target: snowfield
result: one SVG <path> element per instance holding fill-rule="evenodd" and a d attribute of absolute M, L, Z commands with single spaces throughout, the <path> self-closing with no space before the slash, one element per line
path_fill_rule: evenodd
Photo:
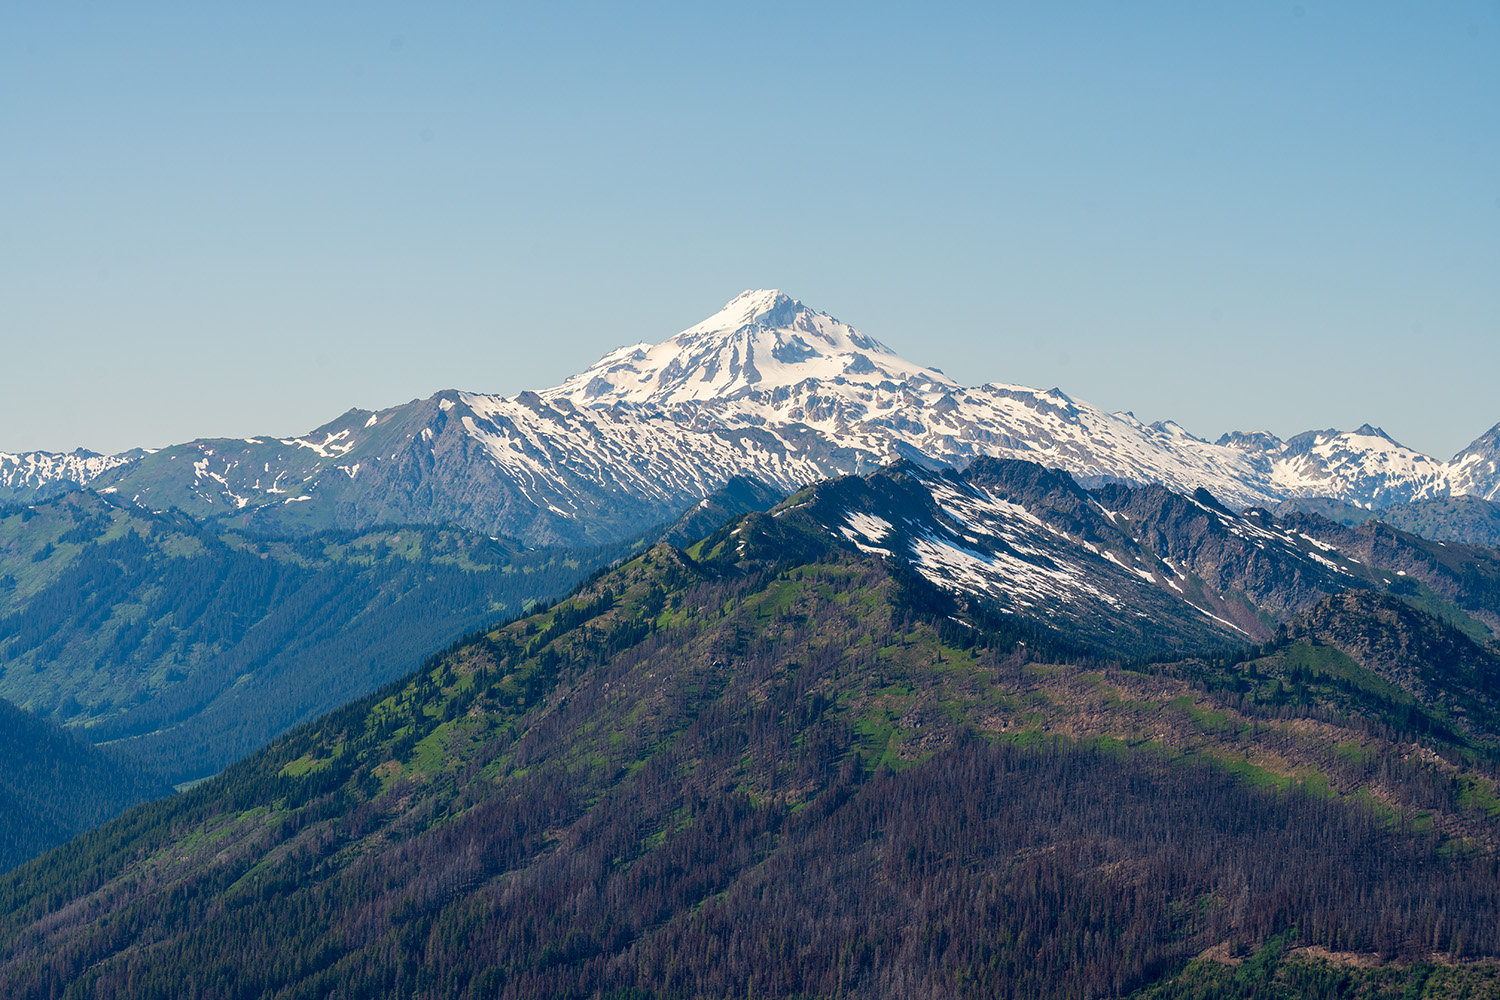
<path fill-rule="evenodd" d="M 1210 444 L 1171 422 L 1146 425 L 1128 413 L 1109 413 L 1055 389 L 996 384 L 965 387 L 941 372 L 909 362 L 877 340 L 774 289 L 743 292 L 713 316 L 660 343 L 623 346 L 556 387 L 509 397 L 454 391 L 374 413 L 355 410 L 303 437 L 191 442 L 152 456 L 139 451 L 117 456 L 0 453 L 0 487 L 16 500 L 57 481 L 98 485 L 155 505 L 202 512 L 284 505 L 289 496 L 380 516 L 449 519 L 473 509 L 473 529 L 552 539 L 606 509 L 626 527 L 684 509 L 740 474 L 789 490 L 832 476 L 869 471 L 896 458 L 962 468 L 980 456 L 1020 459 L 1066 470 L 1082 483 L 1157 483 L 1187 494 L 1200 487 L 1235 509 L 1299 498 L 1326 497 L 1368 508 L 1445 495 L 1500 496 L 1500 424 L 1448 463 L 1407 449 L 1376 428 L 1309 432 L 1284 441 L 1264 432 L 1236 433 Z M 506 495 L 504 516 L 483 513 L 483 496 Z M 934 552 L 929 557 L 958 569 L 963 556 Z M 387 502 L 394 489 L 407 499 L 403 508 Z M 516 505 L 528 505 L 539 522 L 528 522 Z"/>

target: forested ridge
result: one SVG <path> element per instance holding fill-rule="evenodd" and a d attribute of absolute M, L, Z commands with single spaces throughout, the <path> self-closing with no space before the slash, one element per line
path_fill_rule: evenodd
<path fill-rule="evenodd" d="M 60 728 L 0 699 L 0 871 L 7 870 L 115 816 L 132 805 L 171 793 L 165 781 L 127 756 L 91 746 Z"/>
<path fill-rule="evenodd" d="M 1499 767 L 1483 700 L 1452 701 L 1437 670 L 1416 690 L 1332 645 L 1326 629 L 1220 655 L 1124 665 L 1035 626 L 965 608 L 901 568 L 798 530 L 792 519 L 751 514 L 688 553 L 664 545 L 593 579 L 569 600 L 452 646 L 413 675 L 294 732 L 187 794 L 143 806 L 0 879 L 0 990 L 11 996 L 785 996 L 1102 996 L 1219 983 L 1206 950 L 1237 960 L 1276 945 L 1317 966 L 1307 949 L 1381 957 L 1393 969 L 1480 969 L 1500 954 Z M 1379 631 L 1392 621 L 1352 607 L 1342 628 Z M 1275 972 L 1239 983 L 1240 995 L 1273 995 Z"/>
<path fill-rule="evenodd" d="M 451 638 L 569 590 L 593 568 L 630 551 L 629 545 L 586 550 L 533 550 L 451 529 L 410 526 L 289 539 L 253 535 L 171 513 L 153 514 L 84 491 L 0 513 L 0 696 L 69 725 L 93 742 L 112 742 L 178 781 L 203 777 L 261 746 L 277 734 L 398 677 Z"/>

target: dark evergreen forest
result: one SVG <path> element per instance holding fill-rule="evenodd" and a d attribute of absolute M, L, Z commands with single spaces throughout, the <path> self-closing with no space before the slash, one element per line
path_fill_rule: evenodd
<path fill-rule="evenodd" d="M 1500 959 L 1500 798 L 1489 726 L 1447 726 L 1442 705 L 1360 665 L 1317 630 L 1244 652 L 1128 665 L 1056 642 L 1046 629 L 972 613 L 903 571 L 753 517 L 741 527 L 742 548 L 702 562 L 667 545 L 593 579 L 569 600 L 455 644 L 410 676 L 289 735 L 185 795 L 145 805 L 0 879 L 0 990 L 17 997 L 1111 996 L 1151 987 L 1172 995 L 1274 995 L 1289 978 L 1374 989 L 1386 980 L 1303 977 L 1306 948 L 1369 955 L 1406 971 L 1393 989 L 1446 981 L 1411 970 Z M 1328 611 L 1350 635 L 1379 636 L 1402 620 L 1356 604 Z M 1195 956 L 1210 950 L 1246 964 L 1244 979 L 1224 978 Z M 1471 678 L 1434 669 L 1420 675 L 1438 686 Z"/>
<path fill-rule="evenodd" d="M 93 747 L 53 724 L 0 700 L 0 871 L 6 870 L 114 817 L 130 806 L 171 793 L 169 785 L 128 756 Z"/>
<path fill-rule="evenodd" d="M 629 545 L 578 551 L 534 550 L 449 529 L 415 526 L 287 539 L 247 535 L 171 513 L 156 515 L 76 492 L 42 505 L 0 513 L 0 696 L 71 726 L 93 743 L 111 742 L 175 782 L 211 775 L 297 723 L 310 720 L 411 670 L 426 654 L 464 633 L 570 589 L 597 566 L 630 551 Z"/>

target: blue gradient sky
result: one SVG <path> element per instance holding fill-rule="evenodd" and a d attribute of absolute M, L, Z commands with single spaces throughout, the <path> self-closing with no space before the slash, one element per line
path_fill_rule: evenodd
<path fill-rule="evenodd" d="M 747 287 L 778 287 L 964 382 L 1007 381 L 1049 387 L 1213 438 L 1227 429 L 1381 426 L 1403 442 L 1446 458 L 1500 417 L 1500 2 L 1442 3 L 823 5 L 506 4 L 4 5 L 0 30 L 0 450 L 158 446 L 198 436 L 302 432 L 352 406 L 382 407 L 449 387 L 508 393 L 552 384 L 620 343 L 665 339 Z"/>

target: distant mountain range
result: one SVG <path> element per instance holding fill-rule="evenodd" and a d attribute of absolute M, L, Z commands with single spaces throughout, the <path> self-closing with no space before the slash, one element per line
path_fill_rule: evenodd
<path fill-rule="evenodd" d="M 483 534 L 511 536 L 531 545 L 618 541 L 668 521 L 739 474 L 786 491 L 832 476 L 868 471 L 895 458 L 961 467 L 982 456 L 1023 459 L 1066 470 L 1081 483 L 1161 484 L 1186 494 L 1202 487 L 1233 508 L 1321 498 L 1375 511 L 1422 499 L 1467 496 L 1490 501 L 1500 495 L 1500 423 L 1447 463 L 1406 448 L 1377 428 L 1311 431 L 1284 441 L 1264 432 L 1227 434 L 1212 444 L 1169 422 L 1146 425 L 1127 413 L 1108 413 L 1061 391 L 997 384 L 965 388 L 942 372 L 910 363 L 871 337 L 776 290 L 745 291 L 712 317 L 659 344 L 622 347 L 555 388 L 508 397 L 451 391 L 381 411 L 353 410 L 300 438 L 202 439 L 153 452 L 139 450 L 116 455 L 0 454 L 0 499 L 27 500 L 65 484 L 82 484 L 156 510 L 176 508 L 196 517 L 227 517 L 268 530 L 353 529 L 388 523 L 453 523 Z"/>
<path fill-rule="evenodd" d="M 1293 510 L 1315 513 L 1345 525 L 1357 525 L 1373 520 L 1379 520 L 1393 527 L 1428 538 L 1500 548 L 1500 503 L 1484 500 L 1476 496 L 1458 495 L 1423 499 L 1379 509 L 1361 508 L 1325 498 L 1306 498 L 1283 502 L 1277 513 Z"/>

